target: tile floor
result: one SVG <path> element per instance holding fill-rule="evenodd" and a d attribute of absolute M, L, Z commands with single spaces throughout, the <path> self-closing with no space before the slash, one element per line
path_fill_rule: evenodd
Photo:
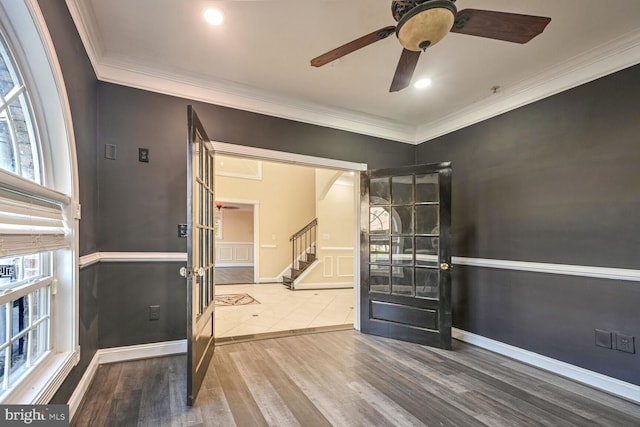
<path fill-rule="evenodd" d="M 290 291 L 281 284 L 216 285 L 216 295 L 246 293 L 261 303 L 239 306 L 216 306 L 215 315 L 215 337 L 220 338 L 307 328 L 353 324 L 354 289 L 302 290 Z"/>

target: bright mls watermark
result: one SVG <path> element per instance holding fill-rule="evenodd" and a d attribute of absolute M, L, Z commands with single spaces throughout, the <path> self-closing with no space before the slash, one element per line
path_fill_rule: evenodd
<path fill-rule="evenodd" d="M 0 425 L 4 427 L 29 425 L 29 426 L 52 427 L 69 427 L 69 409 L 68 405 L 58 404 L 52 404 L 50 405 L 0 405 Z"/>

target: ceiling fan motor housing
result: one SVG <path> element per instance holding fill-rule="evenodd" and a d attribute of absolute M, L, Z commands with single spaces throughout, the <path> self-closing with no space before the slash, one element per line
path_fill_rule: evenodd
<path fill-rule="evenodd" d="M 453 0 L 410 0 L 406 1 L 392 1 L 392 13 L 397 21 L 396 34 L 400 43 L 405 49 L 413 51 L 420 51 L 434 45 L 447 35 L 453 26 L 457 11 Z"/>

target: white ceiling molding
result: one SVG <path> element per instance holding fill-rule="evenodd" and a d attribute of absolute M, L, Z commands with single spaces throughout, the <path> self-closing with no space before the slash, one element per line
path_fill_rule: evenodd
<path fill-rule="evenodd" d="M 637 31 L 563 62 L 532 79 L 528 79 L 501 92 L 496 93 L 494 97 L 477 103 L 456 112 L 440 120 L 420 125 L 417 130 L 415 143 L 421 143 L 482 121 L 569 89 L 640 63 L 640 31 Z"/>
<path fill-rule="evenodd" d="M 145 69 L 139 65 L 102 59 L 96 66 L 98 78 L 103 81 L 208 103 L 301 122 L 343 130 L 408 143 L 415 143 L 415 129 L 404 124 L 381 118 L 346 110 L 293 100 L 233 82 L 208 79 L 206 80 L 162 73 L 157 70 Z"/>
<path fill-rule="evenodd" d="M 209 79 L 193 78 L 164 73 L 154 69 L 146 69 L 138 64 L 108 57 L 98 36 L 96 21 L 91 7 L 81 0 L 66 0 L 67 4 L 98 79 L 103 81 L 208 103 L 352 132 L 416 145 L 596 79 L 634 65 L 640 63 L 640 29 L 561 63 L 536 76 L 504 89 L 492 97 L 474 104 L 440 119 L 414 126 L 383 118 L 353 111 L 296 100 L 233 82 Z"/>
<path fill-rule="evenodd" d="M 103 44 L 97 31 L 97 26 L 95 17 L 93 12 L 93 8 L 90 6 L 89 2 L 73 0 L 66 0 L 66 3 L 84 46 L 86 50 L 95 72 L 98 76 L 98 65 L 103 56 L 104 52 Z M 85 17 L 90 17 L 88 22 L 83 19 Z"/>

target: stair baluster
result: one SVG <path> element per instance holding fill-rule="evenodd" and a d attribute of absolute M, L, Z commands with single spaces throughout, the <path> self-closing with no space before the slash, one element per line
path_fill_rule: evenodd
<path fill-rule="evenodd" d="M 295 287 L 295 279 L 301 275 L 316 259 L 317 217 L 291 236 L 289 240 L 292 242 L 292 251 L 291 276 L 283 276 L 283 284 L 293 291 Z"/>

